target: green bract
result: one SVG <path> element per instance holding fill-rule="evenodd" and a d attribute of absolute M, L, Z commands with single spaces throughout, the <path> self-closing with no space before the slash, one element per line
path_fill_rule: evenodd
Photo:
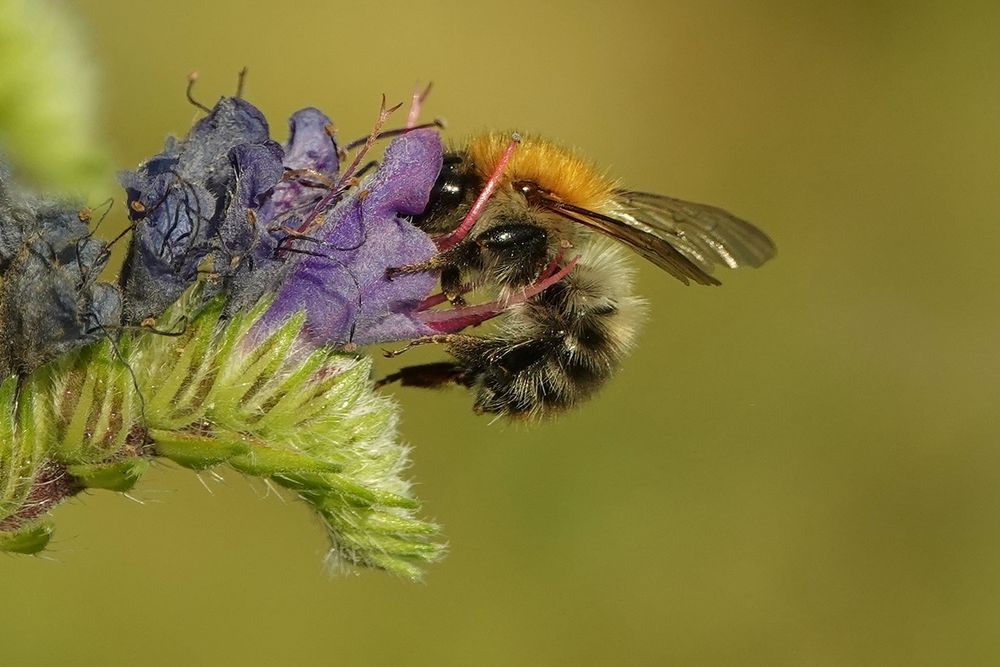
<path fill-rule="evenodd" d="M 45 513 L 57 502 L 87 488 L 126 491 L 136 483 L 154 456 L 164 457 L 196 470 L 227 464 L 247 475 L 266 478 L 293 491 L 320 514 L 330 535 L 332 557 L 339 563 L 377 567 L 411 578 L 419 576 L 421 565 L 440 557 L 443 548 L 433 541 L 437 527 L 414 516 L 418 506 L 401 474 L 407 463 L 407 449 L 396 441 L 394 405 L 371 390 L 370 360 L 322 348 L 304 348 L 299 335 L 304 317 L 293 317 L 262 340 L 253 329 L 268 305 L 265 301 L 249 312 L 223 320 L 221 300 L 212 301 L 197 314 L 184 310 L 201 299 L 190 293 L 160 319 L 157 330 L 141 329 L 82 348 L 42 367 L 21 380 L 11 376 L 0 385 L 0 550 L 32 554 L 44 548 L 52 532 Z"/>

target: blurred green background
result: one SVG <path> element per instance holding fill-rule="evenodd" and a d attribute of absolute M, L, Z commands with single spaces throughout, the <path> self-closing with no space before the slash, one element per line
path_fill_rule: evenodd
<path fill-rule="evenodd" d="M 334 116 L 343 137 L 361 136 L 372 124 L 381 93 L 402 102 L 418 82 L 435 82 L 426 115 L 446 117 L 453 138 L 487 127 L 521 127 L 575 145 L 634 187 L 722 205 L 759 224 L 777 240 L 779 256 L 762 270 L 725 275 L 722 289 L 686 288 L 644 263 L 639 284 L 651 307 L 640 346 L 615 381 L 585 408 L 552 423 L 525 429 L 476 418 L 463 391 L 397 390 L 425 514 L 442 522 L 452 552 L 417 585 L 374 572 L 331 578 L 324 569 L 325 537 L 304 506 L 282 501 L 230 471 L 222 480 L 163 465 L 144 478 L 133 503 L 113 493 L 93 493 L 56 509 L 57 534 L 46 558 L 0 557 L 0 654 L 3 664 L 532 664 L 827 665 L 997 664 L 1000 660 L 1000 503 L 997 398 L 1000 381 L 997 247 L 1000 242 L 1000 4 L 723 2 L 290 3 L 81 1 L 71 4 L 97 72 L 98 130 L 120 168 L 158 152 L 167 133 L 183 133 L 198 114 L 184 99 L 185 75 L 200 70 L 197 96 L 207 102 L 234 90 L 237 70 L 248 65 L 247 97 L 266 112 L 279 139 L 293 110 L 312 104 Z M 125 224 L 120 202 L 106 231 Z"/>

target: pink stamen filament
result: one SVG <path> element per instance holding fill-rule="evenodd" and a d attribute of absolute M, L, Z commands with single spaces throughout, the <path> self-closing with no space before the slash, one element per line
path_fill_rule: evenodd
<path fill-rule="evenodd" d="M 424 311 L 442 303 L 448 300 L 446 295 L 442 292 L 439 292 L 428 297 L 421 302 L 417 307 L 417 311 Z"/>
<path fill-rule="evenodd" d="M 416 90 L 412 96 L 411 105 L 409 110 L 405 127 L 412 128 L 417 124 L 423 103 L 429 94 L 431 89 L 431 83 L 430 83 L 422 90 Z"/>
<path fill-rule="evenodd" d="M 420 313 L 420 319 L 434 330 L 443 333 L 452 333 L 480 324 L 501 314 L 510 308 L 535 296 L 563 279 L 576 265 L 581 257 L 577 256 L 556 272 L 542 278 L 526 289 L 508 298 L 474 306 Z"/>
<path fill-rule="evenodd" d="M 439 251 L 447 250 L 462 241 L 467 235 L 483 211 L 489 199 L 498 187 L 506 167 L 521 140 L 521 136 L 515 133 L 498 162 L 491 175 L 471 208 L 461 223 L 452 233 L 434 239 Z"/>

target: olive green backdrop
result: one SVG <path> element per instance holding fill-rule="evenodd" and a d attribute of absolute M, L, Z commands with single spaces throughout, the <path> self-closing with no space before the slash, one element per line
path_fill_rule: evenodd
<path fill-rule="evenodd" d="M 724 275 L 722 288 L 687 288 L 645 264 L 638 275 L 651 309 L 639 347 L 607 391 L 580 411 L 536 428 L 513 427 L 473 416 L 463 391 L 396 390 L 425 512 L 443 523 L 452 553 L 417 585 L 374 572 L 330 578 L 322 563 L 326 539 L 305 508 L 227 471 L 222 481 L 169 466 L 155 468 L 134 494 L 142 505 L 109 493 L 93 493 L 56 509 L 57 537 L 45 558 L 0 558 L 0 660 L 5 664 L 510 664 L 846 665 L 993 664 L 1000 660 L 1000 450 L 997 439 L 1000 205 L 1000 9 L 995 5 L 909 3 L 687 2 L 145 2 L 89 0 L 75 4 L 101 72 L 102 130 L 120 167 L 132 166 L 160 149 L 166 133 L 183 133 L 197 115 L 182 94 L 188 71 L 202 71 L 196 94 L 207 102 L 234 90 L 236 71 L 248 65 L 247 97 L 266 112 L 281 139 L 289 113 L 311 104 L 333 115 L 345 138 L 366 133 L 383 94 L 402 102 L 418 82 L 435 82 L 426 114 L 447 118 L 451 138 L 487 127 L 524 128 L 579 147 L 631 186 L 724 206 L 757 223 L 775 237 L 780 255 L 764 269 Z M 108 225 L 124 225 L 120 204 Z M 436 357 L 423 349 L 411 361 Z"/>

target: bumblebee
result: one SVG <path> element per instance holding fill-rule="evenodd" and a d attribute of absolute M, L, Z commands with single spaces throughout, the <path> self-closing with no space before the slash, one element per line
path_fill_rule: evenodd
<path fill-rule="evenodd" d="M 664 196 L 627 190 L 573 152 L 543 139 L 491 132 L 473 139 L 462 149 L 447 153 L 426 210 L 412 223 L 434 237 L 440 252 L 425 263 L 389 269 L 388 276 L 417 271 L 438 271 L 442 290 L 427 306 L 449 301 L 452 308 L 426 312 L 426 321 L 442 334 L 415 341 L 442 344 L 456 361 L 406 367 L 382 380 L 427 388 L 455 382 L 475 390 L 475 411 L 513 417 L 541 417 L 571 408 L 597 391 L 615 372 L 634 343 L 644 301 L 633 293 L 632 272 L 622 249 L 629 248 L 686 284 L 718 285 L 713 268 L 758 267 L 775 255 L 775 245 L 761 230 L 721 209 Z M 462 329 L 501 315 L 496 331 L 482 337 L 459 333 Z M 472 307 L 465 303 L 465 295 L 484 286 L 496 292 L 496 301 Z"/>

